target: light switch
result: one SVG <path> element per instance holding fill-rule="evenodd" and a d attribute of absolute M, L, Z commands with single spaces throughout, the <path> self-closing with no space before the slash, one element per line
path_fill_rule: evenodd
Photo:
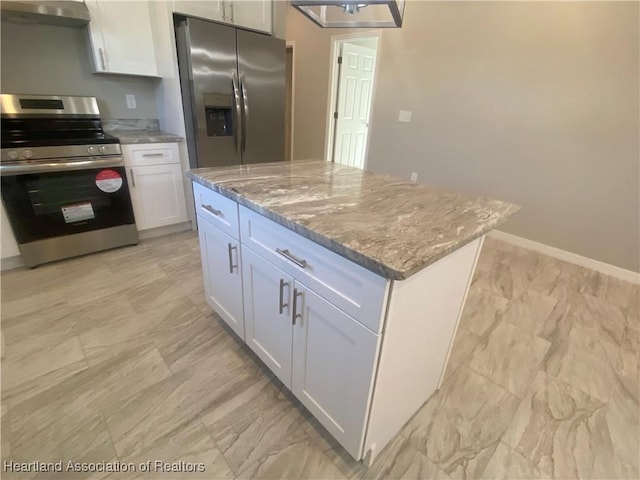
<path fill-rule="evenodd" d="M 137 108 L 135 95 L 131 94 L 126 94 L 126 102 L 127 108 L 131 109 L 135 109 Z"/>
<path fill-rule="evenodd" d="M 411 121 L 412 113 L 411 111 L 407 111 L 401 110 L 399 113 L 398 121 L 401 122 L 407 122 L 407 123 Z"/>

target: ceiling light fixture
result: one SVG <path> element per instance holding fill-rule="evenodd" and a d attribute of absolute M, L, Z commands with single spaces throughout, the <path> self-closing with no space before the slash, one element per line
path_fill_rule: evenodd
<path fill-rule="evenodd" d="M 405 0 L 370 0 L 366 1 L 332 0 L 291 0 L 290 4 L 319 26 L 325 28 L 393 28 L 402 26 L 404 7 Z"/>

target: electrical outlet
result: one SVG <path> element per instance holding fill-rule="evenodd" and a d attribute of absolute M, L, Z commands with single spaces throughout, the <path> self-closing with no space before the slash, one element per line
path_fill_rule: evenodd
<path fill-rule="evenodd" d="M 125 99 L 126 97 L 126 102 L 127 108 L 131 109 L 135 109 L 137 108 L 135 95 L 131 94 L 126 94 Z"/>
<path fill-rule="evenodd" d="M 410 179 L 412 182 L 416 182 L 418 177 L 418 173 L 416 172 L 412 172 L 410 178 Z"/>
<path fill-rule="evenodd" d="M 405 111 L 401 110 L 399 113 L 398 121 L 401 122 L 407 123 L 411 121 L 412 113 L 411 111 Z"/>

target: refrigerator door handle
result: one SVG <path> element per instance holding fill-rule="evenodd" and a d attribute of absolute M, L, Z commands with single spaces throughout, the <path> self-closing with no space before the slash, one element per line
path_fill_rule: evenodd
<path fill-rule="evenodd" d="M 241 131 L 240 120 L 242 118 L 241 107 L 240 102 L 241 102 L 237 79 L 236 72 L 232 70 L 231 74 L 233 91 L 233 113 L 234 117 L 233 121 L 234 127 L 233 131 L 234 141 L 235 150 L 238 151 L 239 147 L 239 139 L 243 137 L 242 133 L 244 130 L 244 124 Z"/>
<path fill-rule="evenodd" d="M 241 144 L 242 148 L 243 155 L 246 149 L 247 136 L 247 129 L 246 127 L 248 119 L 249 114 L 248 103 L 248 98 L 247 91 L 244 79 L 244 74 L 240 73 L 239 77 L 240 81 L 240 88 L 242 96 L 243 113 L 242 118 L 242 140 Z"/>

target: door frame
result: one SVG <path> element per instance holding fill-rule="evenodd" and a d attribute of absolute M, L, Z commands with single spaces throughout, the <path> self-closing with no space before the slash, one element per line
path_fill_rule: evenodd
<path fill-rule="evenodd" d="M 377 40 L 376 59 L 374 69 L 374 76 L 372 84 L 372 92 L 370 100 L 369 121 L 367 136 L 367 140 L 364 152 L 364 164 L 363 166 L 366 170 L 370 142 L 373 113 L 374 99 L 376 90 L 380 59 L 380 50 L 382 30 L 378 29 L 359 33 L 336 35 L 331 36 L 331 46 L 329 74 L 329 93 L 327 101 L 326 128 L 326 138 L 324 156 L 325 161 L 332 162 L 334 142 L 335 122 L 333 116 L 337 103 L 337 93 L 339 68 L 336 68 L 341 45 L 348 40 L 355 40 L 375 38 Z"/>
<path fill-rule="evenodd" d="M 290 158 L 284 161 L 294 161 L 294 141 L 295 137 L 294 133 L 295 125 L 295 98 L 296 76 L 296 44 L 295 40 L 287 40 L 285 44 L 285 49 L 292 49 L 291 82 L 291 109 L 290 116 L 291 114 L 290 123 L 291 128 L 290 135 Z"/>

